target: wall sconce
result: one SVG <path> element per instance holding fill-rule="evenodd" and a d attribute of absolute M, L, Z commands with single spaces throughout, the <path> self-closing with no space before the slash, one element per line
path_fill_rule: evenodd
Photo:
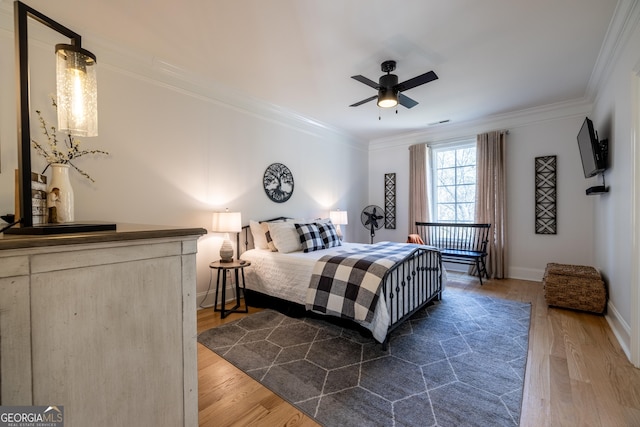
<path fill-rule="evenodd" d="M 115 224 L 48 224 L 33 226 L 33 219 L 31 193 L 31 152 L 28 43 L 27 23 L 29 17 L 69 38 L 72 43 L 56 45 L 57 67 L 57 93 L 58 129 L 77 136 L 97 136 L 97 105 L 96 56 L 81 47 L 81 36 L 73 31 L 19 1 L 14 1 L 14 16 L 16 51 L 16 68 L 18 107 L 18 193 L 20 218 L 16 218 L 20 224 L 20 228 L 13 228 L 4 232 L 16 234 L 47 234 L 115 230 Z"/>
<path fill-rule="evenodd" d="M 347 211 L 335 210 L 337 211 L 330 211 L 329 216 L 331 221 L 336 227 L 336 231 L 340 240 L 343 240 L 343 236 L 339 225 L 348 225 L 348 218 Z"/>
<path fill-rule="evenodd" d="M 214 212 L 212 220 L 212 232 L 226 233 L 220 251 L 220 263 L 229 263 L 233 262 L 233 248 L 228 233 L 232 232 L 235 233 L 239 233 L 242 231 L 241 216 L 241 212 L 229 212 L 228 209 L 224 212 Z"/>

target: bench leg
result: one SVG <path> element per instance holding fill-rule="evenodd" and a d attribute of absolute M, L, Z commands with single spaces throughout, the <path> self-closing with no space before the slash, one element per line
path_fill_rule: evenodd
<path fill-rule="evenodd" d="M 489 279 L 488 271 L 487 270 L 485 260 L 486 259 L 482 258 L 480 259 L 482 266 L 483 270 L 486 278 Z"/>
<path fill-rule="evenodd" d="M 482 280 L 482 276 L 484 273 L 484 275 L 488 280 L 489 278 L 488 272 L 486 268 L 486 264 L 484 258 L 479 258 L 477 259 L 476 260 L 476 266 L 478 273 L 479 280 L 481 285 L 483 284 Z"/>
<path fill-rule="evenodd" d="M 478 258 L 476 258 L 476 267 L 479 279 L 481 286 L 483 285 L 482 278 L 483 271 L 482 270 L 481 260 Z"/>

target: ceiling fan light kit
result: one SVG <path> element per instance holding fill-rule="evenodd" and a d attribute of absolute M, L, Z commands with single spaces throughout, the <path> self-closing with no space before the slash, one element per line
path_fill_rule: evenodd
<path fill-rule="evenodd" d="M 381 68 L 383 72 L 387 72 L 387 74 L 380 77 L 379 82 L 378 100 L 377 105 L 382 108 L 388 108 L 395 107 L 398 103 L 398 91 L 394 88 L 398 83 L 398 77 L 394 74 L 389 73 L 395 69 L 395 61 L 386 61 L 382 63 Z"/>
<path fill-rule="evenodd" d="M 372 100 L 377 99 L 377 105 L 382 108 L 389 108 L 394 107 L 400 104 L 407 108 L 411 108 L 418 104 L 418 102 L 401 93 L 418 86 L 432 81 L 438 79 L 438 77 L 433 70 L 398 84 L 398 76 L 390 73 L 396 69 L 396 62 L 392 60 L 388 60 L 381 63 L 381 70 L 388 74 L 382 75 L 379 79 L 379 84 L 361 75 L 352 76 L 352 78 L 377 90 L 379 95 L 373 96 L 350 105 L 352 107 L 359 106 Z"/>
<path fill-rule="evenodd" d="M 377 105 L 382 108 L 388 108 L 395 107 L 398 103 L 397 94 L 392 90 L 380 89 L 379 91 L 379 92 Z"/>

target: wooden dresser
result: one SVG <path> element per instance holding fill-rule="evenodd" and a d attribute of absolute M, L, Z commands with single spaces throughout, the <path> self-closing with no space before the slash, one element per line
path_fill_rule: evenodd
<path fill-rule="evenodd" d="M 165 228 L 154 226 L 118 225 L 116 231 L 44 236 L 0 235 L 0 406 L 63 405 L 65 426 L 198 426 L 196 324 L 196 263 L 197 239 L 207 231 L 200 228 Z"/>

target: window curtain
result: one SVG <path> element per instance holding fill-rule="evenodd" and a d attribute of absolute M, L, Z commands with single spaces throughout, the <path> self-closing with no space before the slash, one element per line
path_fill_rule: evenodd
<path fill-rule="evenodd" d="M 409 147 L 410 154 L 409 183 L 409 227 L 408 234 L 413 234 L 417 232 L 416 222 L 427 222 L 429 219 L 429 206 L 427 194 L 427 155 L 428 149 L 426 144 L 416 144 Z"/>
<path fill-rule="evenodd" d="M 506 192 L 506 159 L 505 150 L 507 131 L 495 131 L 477 135 L 477 161 L 476 165 L 477 171 L 476 206 L 475 219 L 477 223 L 491 223 L 488 246 L 487 268 L 490 278 L 505 278 L 507 265 L 507 238 L 506 221 L 507 217 Z"/>

